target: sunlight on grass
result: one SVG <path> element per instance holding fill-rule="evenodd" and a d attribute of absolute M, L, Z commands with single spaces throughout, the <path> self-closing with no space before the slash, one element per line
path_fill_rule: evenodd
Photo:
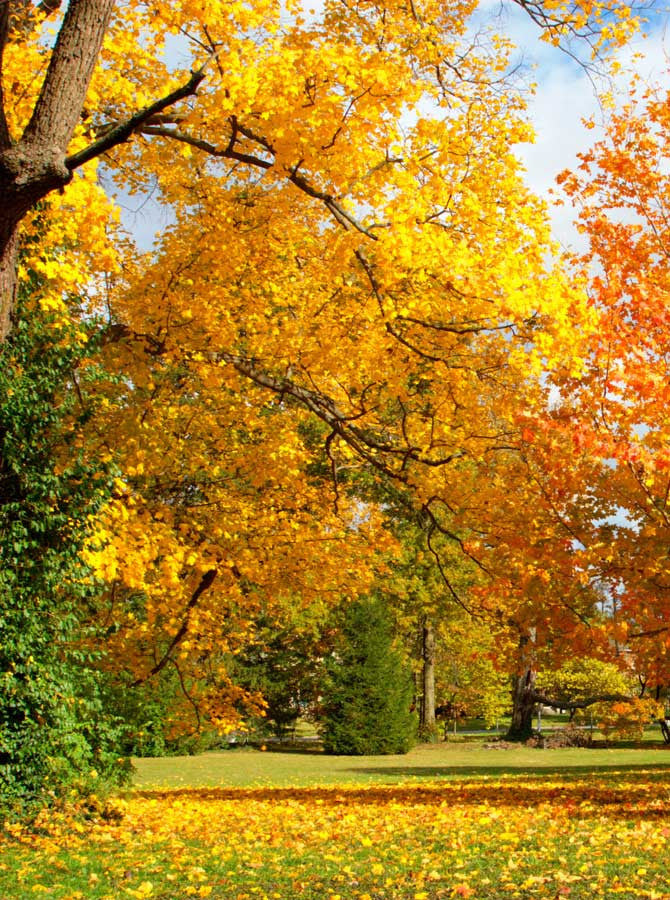
<path fill-rule="evenodd" d="M 265 785 L 298 785 L 348 783 L 397 782 L 409 779 L 452 778 L 475 774 L 501 775 L 511 770 L 532 772 L 538 769 L 581 769 L 586 772 L 600 767 L 637 766 L 670 766 L 670 748 L 663 745 L 647 749 L 574 749 L 540 750 L 522 746 L 504 749 L 491 744 L 488 750 L 481 744 L 439 744 L 419 745 L 403 756 L 352 757 L 326 756 L 317 751 L 301 753 L 272 751 L 261 752 L 244 748 L 207 753 L 191 757 L 144 759 L 134 760 L 136 771 L 134 783 L 137 787 L 158 786 L 168 787 L 225 785 L 236 786 Z"/>

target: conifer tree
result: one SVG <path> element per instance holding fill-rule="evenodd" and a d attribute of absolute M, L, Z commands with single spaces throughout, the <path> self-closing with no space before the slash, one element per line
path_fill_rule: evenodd
<path fill-rule="evenodd" d="M 322 723 L 324 748 L 328 753 L 355 755 L 405 753 L 411 748 L 416 728 L 415 716 L 411 710 L 412 688 L 410 673 L 399 652 L 394 649 L 391 621 L 383 600 L 378 597 L 358 599 L 346 611 L 340 644 L 327 666 L 328 676 L 324 699 L 324 715 Z"/>

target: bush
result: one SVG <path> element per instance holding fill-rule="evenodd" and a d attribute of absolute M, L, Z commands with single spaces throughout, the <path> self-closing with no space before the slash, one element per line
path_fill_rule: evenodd
<path fill-rule="evenodd" d="M 398 652 L 393 649 L 391 620 L 383 601 L 377 597 L 355 601 L 347 610 L 340 640 L 335 653 L 327 663 L 327 679 L 324 694 L 321 726 L 325 752 L 334 754 L 357 755 L 406 753 L 415 741 L 416 719 L 410 708 L 413 690 L 410 672 Z"/>
<path fill-rule="evenodd" d="M 87 350 L 63 323 L 55 323 L 37 308 L 23 316 L 0 352 L 0 691 L 0 814 L 24 817 L 64 792 L 98 790 L 104 780 L 123 778 L 128 768 L 119 757 L 120 721 L 103 713 L 104 676 L 99 670 L 101 652 L 93 649 L 98 637 L 95 627 L 95 586 L 79 555 L 87 534 L 88 522 L 108 496 L 111 479 L 105 467 L 86 457 L 77 440 L 87 411 L 76 405 L 71 384 L 73 371 Z"/>
<path fill-rule="evenodd" d="M 658 719 L 663 713 L 663 706 L 651 699 L 643 698 L 637 698 L 630 701 L 613 703 L 609 706 L 601 705 L 599 709 L 600 716 L 598 726 L 606 739 L 641 741 L 643 737 L 645 726 Z"/>

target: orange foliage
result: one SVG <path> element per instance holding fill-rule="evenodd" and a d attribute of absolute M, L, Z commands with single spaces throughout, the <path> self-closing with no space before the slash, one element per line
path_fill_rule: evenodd
<path fill-rule="evenodd" d="M 105 615 L 112 649 L 139 681 L 174 660 L 189 679 L 209 681 L 202 703 L 222 729 L 235 724 L 239 697 L 228 681 L 223 657 L 242 647 L 261 612 L 280 617 L 366 588 L 379 565 L 374 552 L 390 548 L 377 510 L 350 492 L 353 477 L 394 478 L 432 531 L 444 533 L 486 576 L 473 592 L 474 603 L 501 626 L 548 641 L 593 607 L 587 565 L 564 519 L 578 517 L 583 531 L 592 531 L 593 507 L 562 484 L 567 469 L 582 478 L 595 441 L 590 431 L 549 436 L 562 413 L 549 414 L 548 371 L 570 383 L 588 369 L 596 320 L 580 279 L 568 279 L 556 264 L 543 205 L 526 190 L 512 147 L 530 137 L 522 98 L 504 81 L 511 47 L 500 35 L 472 44 L 468 32 L 476 0 L 324 4 L 317 14 L 294 2 L 181 2 L 120 5 L 110 27 L 69 152 L 77 177 L 25 219 L 22 276 L 31 268 L 47 281 L 41 303 L 63 315 L 100 315 L 106 363 L 121 377 L 102 390 L 102 412 L 82 440 L 120 465 L 115 494 L 95 525 L 87 560 L 110 589 Z M 135 124 L 134 139 L 106 147 L 109 176 L 130 193 L 154 192 L 171 218 L 150 253 L 140 253 L 122 236 L 114 203 L 100 188 L 95 158 L 78 168 L 76 155 L 151 101 L 188 81 L 190 68 L 204 76 L 196 95 Z M 592 34 L 597 46 L 622 41 L 632 28 L 628 5 L 610 1 L 528 4 L 553 41 L 570 30 Z M 31 115 L 49 53 L 44 35 L 54 17 L 6 47 L 3 83 L 23 85 L 5 104 L 8 130 L 18 137 Z M 84 309 L 73 311 L 67 298 L 82 296 Z"/>

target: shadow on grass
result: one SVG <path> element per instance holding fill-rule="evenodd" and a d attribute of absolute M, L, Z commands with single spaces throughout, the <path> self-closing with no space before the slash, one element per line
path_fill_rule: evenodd
<path fill-rule="evenodd" d="M 188 788 L 136 790 L 132 796 L 153 800 L 187 799 L 198 803 L 239 802 L 273 803 L 282 802 L 343 806 L 354 805 L 388 807 L 411 807 L 451 805 L 508 809 L 521 806 L 531 808 L 542 804 L 557 807 L 580 818 L 606 817 L 630 820 L 669 817 L 670 811 L 667 802 L 667 778 L 670 762 L 664 766 L 574 767 L 568 772 L 561 768 L 545 769 L 540 773 L 535 769 L 516 769 L 514 773 L 496 767 L 486 768 L 458 769 L 458 775 L 467 776 L 467 781 L 451 778 L 438 784 L 375 784 L 368 787 L 342 785 L 330 787 Z M 371 768 L 360 770 L 372 774 L 436 779 L 455 773 L 447 767 L 425 767 L 418 769 L 390 768 Z M 593 775 L 606 776 L 593 782 Z"/>
<path fill-rule="evenodd" d="M 358 767 L 347 770 L 356 773 L 407 779 L 448 779 L 454 781 L 460 778 L 475 779 L 479 777 L 483 779 L 493 778 L 510 780 L 519 778 L 544 780 L 551 777 L 560 779 L 565 782 L 583 782 L 585 778 L 593 775 L 619 781 L 623 778 L 634 781 L 640 780 L 666 783 L 670 766 L 670 758 L 667 763 L 620 765 L 591 765 L 563 767 L 534 767 L 509 765 L 491 766 L 436 766 Z"/>
<path fill-rule="evenodd" d="M 270 744 L 266 745 L 266 752 L 273 753 L 290 754 L 304 756 L 317 756 L 324 757 L 323 749 L 320 743 L 315 742 L 314 744 Z"/>

